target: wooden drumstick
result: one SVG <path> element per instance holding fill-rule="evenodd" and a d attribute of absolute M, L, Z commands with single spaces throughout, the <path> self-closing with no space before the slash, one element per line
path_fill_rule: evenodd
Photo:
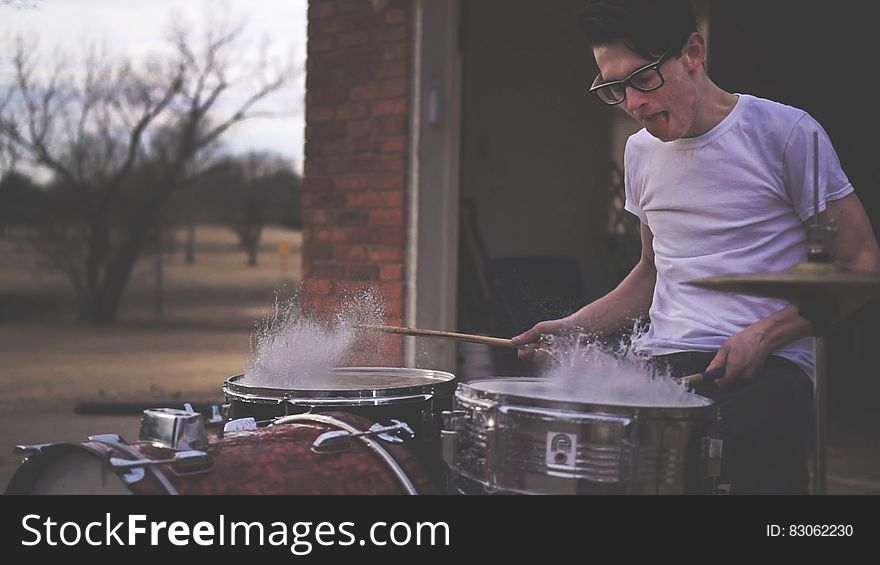
<path fill-rule="evenodd" d="M 457 333 L 444 331 L 392 326 L 363 324 L 355 326 L 363 329 L 381 331 L 386 333 L 390 333 L 423 337 L 431 337 L 478 343 L 494 346 L 510 348 L 515 349 L 519 347 L 509 339 L 477 335 Z"/>
<path fill-rule="evenodd" d="M 706 371 L 690 375 L 676 379 L 680 382 L 690 385 L 705 380 L 714 380 L 723 377 L 725 373 L 724 367 L 723 367 L 709 371 Z"/>

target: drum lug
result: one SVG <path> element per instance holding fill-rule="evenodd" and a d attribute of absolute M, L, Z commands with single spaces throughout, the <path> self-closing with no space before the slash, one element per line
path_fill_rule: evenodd
<path fill-rule="evenodd" d="M 721 474 L 721 469 L 723 446 L 723 441 L 719 439 L 707 437 L 703 441 L 703 449 L 705 461 L 705 476 L 709 478 L 718 478 Z"/>
<path fill-rule="evenodd" d="M 465 419 L 467 414 L 465 410 L 441 411 L 442 422 L 441 435 L 441 457 L 445 464 L 451 469 L 456 469 L 457 462 L 456 457 L 458 450 L 458 439 L 459 433 L 463 428 Z"/>
<path fill-rule="evenodd" d="M 428 442 L 437 435 L 437 424 L 434 418 L 435 410 L 433 396 L 426 396 L 425 401 L 426 399 L 427 404 L 421 413 L 420 419 L 421 437 L 417 438 L 425 442 Z"/>
<path fill-rule="evenodd" d="M 441 455 L 442 459 L 450 469 L 455 469 L 456 465 L 456 454 L 458 450 L 458 431 L 449 431 L 444 428 L 441 432 Z"/>
<path fill-rule="evenodd" d="M 442 422 L 443 422 L 442 427 L 443 431 L 452 431 L 457 432 L 461 430 L 465 420 L 467 413 L 465 410 L 453 410 L 451 411 L 445 411 L 441 412 Z"/>

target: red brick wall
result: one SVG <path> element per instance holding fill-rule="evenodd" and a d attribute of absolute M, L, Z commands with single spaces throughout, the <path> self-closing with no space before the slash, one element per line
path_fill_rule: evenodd
<path fill-rule="evenodd" d="M 315 312 L 331 312 L 348 292 L 356 292 L 372 285 L 382 292 L 388 324 L 401 324 L 404 315 L 405 281 L 407 154 L 412 25 L 411 6 L 409 0 L 391 0 L 385 9 L 377 12 L 369 0 L 309 0 L 306 96 L 306 136 L 303 193 L 303 302 Z M 388 363 L 399 364 L 402 359 L 402 340 L 389 337 L 381 345 Z"/>

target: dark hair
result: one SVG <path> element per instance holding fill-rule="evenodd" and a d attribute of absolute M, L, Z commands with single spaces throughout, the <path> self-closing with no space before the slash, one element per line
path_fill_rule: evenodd
<path fill-rule="evenodd" d="M 682 48 L 691 34 L 696 31 L 696 17 L 690 0 L 592 0 L 579 19 L 579 24 L 591 46 L 606 45 L 620 40 L 637 54 L 645 59 L 658 58 L 671 49 Z"/>

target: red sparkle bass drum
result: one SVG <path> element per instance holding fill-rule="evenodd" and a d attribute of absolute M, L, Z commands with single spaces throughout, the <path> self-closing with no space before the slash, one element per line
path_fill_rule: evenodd
<path fill-rule="evenodd" d="M 422 465 L 394 435 L 394 427 L 381 427 L 362 417 L 347 413 L 330 412 L 322 414 L 303 414 L 281 418 L 268 427 L 243 429 L 213 437 L 203 436 L 202 444 L 191 445 L 182 437 L 173 446 L 145 440 L 143 427 L 140 442 L 128 444 L 116 435 L 91 436 L 86 442 L 49 444 L 23 447 L 29 454 L 8 485 L 6 494 L 220 494 L 224 495 L 333 494 L 435 494 L 433 484 Z M 159 408 L 150 412 L 180 412 Z"/>

